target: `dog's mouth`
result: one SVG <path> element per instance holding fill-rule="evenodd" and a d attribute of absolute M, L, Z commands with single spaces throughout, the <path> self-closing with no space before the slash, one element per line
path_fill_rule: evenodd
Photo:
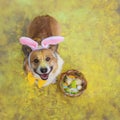
<path fill-rule="evenodd" d="M 49 74 L 40 74 L 38 75 L 42 78 L 40 79 L 47 80 L 49 76 Z"/>
<path fill-rule="evenodd" d="M 49 75 L 51 72 L 53 68 L 54 67 L 50 67 L 50 72 L 48 73 L 39 74 L 36 70 L 34 70 L 36 74 L 38 74 L 42 80 L 47 80 L 49 76 Z"/>

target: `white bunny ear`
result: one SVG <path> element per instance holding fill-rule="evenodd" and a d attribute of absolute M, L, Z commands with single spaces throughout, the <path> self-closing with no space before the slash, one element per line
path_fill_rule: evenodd
<path fill-rule="evenodd" d="M 19 39 L 21 44 L 23 45 L 27 45 L 28 46 L 33 50 L 37 49 L 38 47 L 38 43 L 30 38 L 28 37 L 22 37 Z"/>
<path fill-rule="evenodd" d="M 51 36 L 53 37 L 44 38 L 46 39 L 42 40 L 41 44 L 43 48 L 48 48 L 50 44 L 51 45 L 56 45 L 64 40 L 64 37 L 58 36 Z"/>

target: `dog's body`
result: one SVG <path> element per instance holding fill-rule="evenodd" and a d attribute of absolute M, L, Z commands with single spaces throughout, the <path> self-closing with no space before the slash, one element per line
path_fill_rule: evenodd
<path fill-rule="evenodd" d="M 32 72 L 36 78 L 44 80 L 46 80 L 46 84 L 45 82 L 44 86 L 50 85 L 48 84 L 55 82 L 56 78 L 61 71 L 63 63 L 63 61 L 61 57 L 59 56 L 57 52 L 58 44 L 56 45 L 50 45 L 49 48 L 45 49 L 41 49 L 33 51 L 27 46 L 23 45 L 22 48 L 23 51 L 26 57 L 25 56 L 24 65 L 24 69 L 28 74 L 28 72 Z M 44 16 L 39 16 L 34 19 L 31 23 L 28 29 L 28 37 L 32 38 L 34 41 L 38 42 L 39 45 L 41 45 L 42 40 L 48 37 L 52 36 L 56 36 L 60 35 L 60 28 L 58 23 L 55 19 L 48 15 Z"/>

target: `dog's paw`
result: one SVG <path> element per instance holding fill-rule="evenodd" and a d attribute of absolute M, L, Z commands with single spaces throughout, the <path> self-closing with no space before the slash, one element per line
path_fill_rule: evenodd
<path fill-rule="evenodd" d="M 52 84 L 55 84 L 56 83 L 56 79 L 55 78 L 52 82 Z"/>

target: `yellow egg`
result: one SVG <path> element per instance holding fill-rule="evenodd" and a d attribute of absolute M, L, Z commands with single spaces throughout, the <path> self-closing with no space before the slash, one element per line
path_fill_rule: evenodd
<path fill-rule="evenodd" d="M 75 76 L 71 75 L 69 75 L 69 78 L 73 78 L 74 80 Z"/>

